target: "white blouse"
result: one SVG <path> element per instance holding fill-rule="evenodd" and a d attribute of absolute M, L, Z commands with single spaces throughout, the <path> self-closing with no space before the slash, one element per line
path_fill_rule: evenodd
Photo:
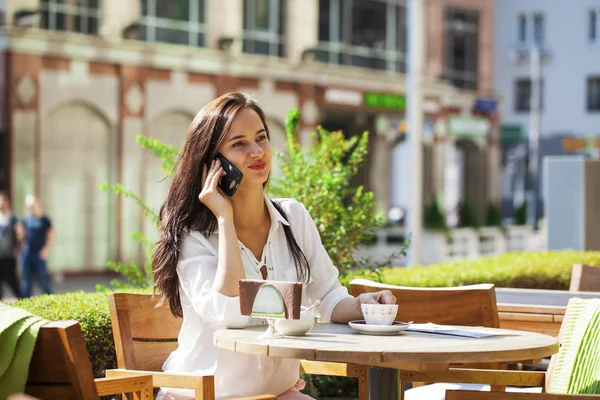
<path fill-rule="evenodd" d="M 217 268 L 218 250 L 218 232 L 206 238 L 196 230 L 184 236 L 177 268 L 180 285 L 180 294 L 183 312 L 183 323 L 178 339 L 178 347 L 164 363 L 163 370 L 170 373 L 181 372 L 203 375 L 214 375 L 216 396 L 220 399 L 269 393 L 279 395 L 293 386 L 299 378 L 299 360 L 248 355 L 217 348 L 213 343 L 213 334 L 215 330 L 227 328 L 241 328 L 251 325 L 263 324 L 264 320 L 241 315 L 239 297 L 228 297 L 214 290 L 213 283 Z M 281 281 L 298 281 L 295 264 L 287 243 L 283 225 L 289 225 L 298 244 L 308 260 L 311 270 L 311 278 L 303 293 L 302 305 L 307 306 L 320 299 L 322 304 L 317 308 L 323 322 L 330 322 L 332 312 L 337 303 L 344 298 L 351 297 L 338 280 L 338 270 L 332 263 L 322 243 L 315 224 L 305 207 L 293 199 L 276 199 L 284 210 L 289 222 L 276 210 L 266 195 L 265 200 L 271 219 L 271 225 L 267 241 L 263 250 L 263 259 L 259 261 L 249 249 L 239 242 L 244 270 L 248 279 L 263 279 L 259 267 L 266 263 L 268 272 L 267 279 Z M 168 389 L 169 393 L 193 396 L 193 391 Z"/>

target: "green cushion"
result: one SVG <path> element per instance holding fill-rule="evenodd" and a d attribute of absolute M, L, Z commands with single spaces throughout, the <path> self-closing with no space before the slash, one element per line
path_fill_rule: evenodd
<path fill-rule="evenodd" d="M 569 300 L 562 326 L 562 334 L 561 347 L 557 355 L 550 379 L 549 392 L 565 394 L 600 394 L 600 299 L 585 299 L 573 298 Z"/>
<path fill-rule="evenodd" d="M 24 392 L 28 374 L 29 366 L 37 338 L 40 327 L 46 323 L 47 321 L 28 312 L 20 308 L 12 307 L 0 302 L 0 349 L 3 349 L 0 353 L 0 399 L 5 399 L 9 394 Z"/>

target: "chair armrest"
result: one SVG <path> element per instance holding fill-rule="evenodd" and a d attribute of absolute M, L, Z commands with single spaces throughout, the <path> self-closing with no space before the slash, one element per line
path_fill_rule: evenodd
<path fill-rule="evenodd" d="M 559 394 L 537 393 L 498 392 L 485 392 L 477 391 L 455 390 L 447 390 L 445 398 L 447 400 L 596 400 L 600 399 L 600 396 L 596 395 L 577 395 Z"/>
<path fill-rule="evenodd" d="M 146 399 L 150 399 L 152 396 L 152 376 L 148 374 L 136 374 L 128 376 L 102 378 L 95 379 L 96 388 L 99 396 L 104 396 L 114 394 L 139 392 L 143 392 L 141 398 Z"/>
<path fill-rule="evenodd" d="M 106 370 L 106 376 L 128 376 L 134 374 L 144 374 L 151 375 L 153 387 L 164 387 L 195 390 L 196 398 L 209 399 L 214 399 L 214 377 L 211 375 L 207 376 L 185 373 L 180 373 L 174 374 L 157 371 L 147 371 L 119 369 L 114 369 L 110 370 Z M 272 395 L 260 395 L 235 399 L 233 400 L 276 400 L 276 396 Z M 198 397 L 201 391 L 204 397 Z"/>
<path fill-rule="evenodd" d="M 146 374 L 152 376 L 152 383 L 154 387 L 166 387 L 184 389 L 195 389 L 214 380 L 213 376 L 203 376 L 195 374 L 183 373 L 179 373 L 175 374 L 156 371 L 130 370 L 122 369 L 114 369 L 110 370 L 106 370 L 106 376 L 128 376 L 134 374 Z"/>
<path fill-rule="evenodd" d="M 422 372 L 400 371 L 400 381 L 424 382 L 472 383 L 505 386 L 528 386 L 532 387 L 539 386 L 544 386 L 545 378 L 545 372 L 540 372 L 500 370 L 464 369 L 460 368 L 451 368 L 446 371 L 430 371 Z"/>

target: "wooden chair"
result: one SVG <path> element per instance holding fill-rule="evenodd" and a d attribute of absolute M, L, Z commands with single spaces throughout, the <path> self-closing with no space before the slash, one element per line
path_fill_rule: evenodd
<path fill-rule="evenodd" d="M 590 359 L 597 360 L 600 356 L 600 348 L 599 343 L 588 338 L 584 340 L 585 332 L 589 331 L 596 332 L 598 323 L 593 326 L 588 326 L 582 330 L 582 325 L 589 321 L 596 321 L 600 314 L 600 310 L 596 302 L 594 314 L 588 311 L 578 313 L 568 309 L 567 313 L 572 312 L 571 321 L 563 323 L 559 337 L 561 344 L 560 352 L 571 354 L 573 349 L 578 349 L 582 346 L 591 346 L 586 351 Z M 600 395 L 565 394 L 547 393 L 530 393 L 508 392 L 501 393 L 459 390 L 447 390 L 445 400 L 585 400 L 600 400 Z M 507 385 L 518 386 L 541 386 L 545 392 L 551 387 L 552 378 L 560 380 L 556 387 L 566 390 L 564 382 L 573 379 L 569 376 L 562 376 L 558 379 L 554 374 L 556 365 L 567 362 L 558 360 L 559 355 L 555 354 L 551 358 L 550 365 L 547 372 L 499 371 L 485 371 L 490 374 L 487 378 L 492 378 Z M 565 324 L 578 327 L 579 334 L 565 335 Z M 571 299 L 568 307 L 575 309 L 587 301 L 592 300 Z M 585 368 L 589 368 L 588 364 L 572 355 L 573 370 L 586 370 L 578 367 L 577 362 L 583 362 Z M 593 374 L 598 373 L 587 369 L 587 376 L 593 381 L 597 382 L 598 376 Z M 563 341 L 563 337 L 569 338 Z"/>
<path fill-rule="evenodd" d="M 500 328 L 504 329 L 519 330 L 545 334 L 548 335 L 558 337 L 561 324 L 565 315 L 566 306 L 550 306 L 519 304 L 497 304 L 500 321 Z"/>
<path fill-rule="evenodd" d="M 390 290 L 397 300 L 399 307 L 396 321 L 413 321 L 417 323 L 431 322 L 439 324 L 474 326 L 482 326 L 496 328 L 500 327 L 496 299 L 494 284 L 484 284 L 456 287 L 425 288 L 397 286 L 379 283 L 363 279 L 355 279 L 350 282 L 350 291 L 353 296 L 357 296 L 363 293 L 385 290 Z"/>
<path fill-rule="evenodd" d="M 600 267 L 593 267 L 580 264 L 573 264 L 569 291 L 593 291 L 597 292 L 600 291 Z"/>
<path fill-rule="evenodd" d="M 157 307 L 157 302 L 149 295 L 121 293 L 114 293 L 109 296 L 109 307 L 118 365 L 119 369 L 106 371 L 107 376 L 120 376 L 136 373 L 151 374 L 153 387 L 164 387 L 188 389 L 194 389 L 196 400 L 211 400 L 215 398 L 213 376 L 202 376 L 191 374 L 173 374 L 162 372 L 162 365 L 171 352 L 177 348 L 177 339 L 183 319 L 174 317 L 170 311 L 168 305 Z M 262 395 L 245 398 L 259 400 L 277 399 L 275 395 Z"/>
<path fill-rule="evenodd" d="M 496 301 L 495 289 L 493 284 L 484 284 L 456 287 L 427 288 L 407 287 L 384 284 L 362 279 L 355 279 L 350 282 L 350 291 L 353 296 L 357 296 L 363 293 L 390 290 L 396 298 L 399 305 L 398 313 L 396 317 L 396 321 L 412 321 L 416 323 L 423 323 L 432 322 L 438 324 L 473 326 L 481 326 L 499 328 L 499 319 Z M 400 371 L 401 387 L 401 393 L 405 391 L 406 382 L 413 382 L 413 387 L 420 386 L 424 382 L 445 382 L 448 374 L 457 372 L 422 372 Z M 507 366 L 494 363 L 485 363 L 487 364 L 461 365 L 461 368 L 471 367 L 476 368 L 503 368 Z M 501 386 L 495 386 L 494 390 L 503 390 Z"/>
<path fill-rule="evenodd" d="M 97 399 L 102 396 L 124 393 L 133 393 L 135 399 L 149 400 L 153 398 L 152 377 L 146 374 L 137 374 L 126 377 L 94 379 L 91 365 L 79 323 L 75 321 L 57 321 L 45 324 L 40 329 L 30 364 L 26 387 L 26 394 L 14 395 L 13 398 L 30 399 L 29 395 L 45 400 L 59 399 L 64 400 L 75 399 L 80 400 Z"/>
<path fill-rule="evenodd" d="M 476 391 L 454 390 L 447 390 L 445 400 L 598 400 L 600 396 L 596 395 L 567 395 L 559 394 L 537 393 L 510 393 L 486 392 Z"/>

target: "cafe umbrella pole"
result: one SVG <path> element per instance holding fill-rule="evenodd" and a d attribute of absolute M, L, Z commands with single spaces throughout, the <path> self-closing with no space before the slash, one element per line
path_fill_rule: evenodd
<path fill-rule="evenodd" d="M 528 143 L 529 149 L 528 165 L 529 185 L 527 211 L 527 221 L 534 231 L 538 228 L 537 220 L 538 212 L 539 184 L 539 140 L 540 136 L 541 78 L 541 56 L 539 46 L 533 45 L 529 53 L 531 73 L 530 112 L 530 116 L 529 139 Z"/>

